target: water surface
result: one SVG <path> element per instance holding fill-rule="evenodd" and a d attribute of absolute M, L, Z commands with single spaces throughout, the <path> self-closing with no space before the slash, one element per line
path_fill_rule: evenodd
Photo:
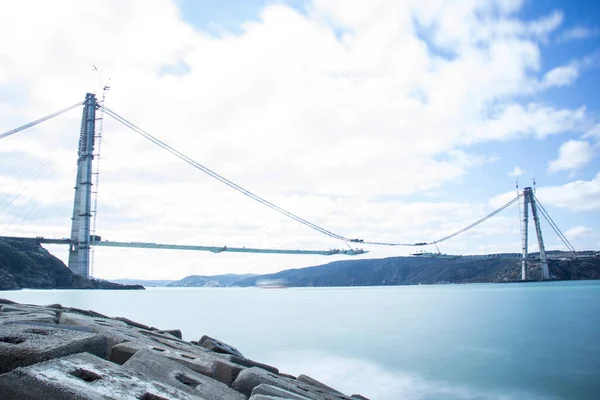
<path fill-rule="evenodd" d="M 24 303 L 41 304 L 60 303 L 64 305 L 94 310 L 110 316 L 122 316 L 164 329 L 181 328 L 185 340 L 197 340 L 205 333 L 232 344 L 248 357 L 275 365 L 284 372 L 308 374 L 349 394 L 360 393 L 373 399 L 600 399 L 600 281 L 533 283 L 341 288 L 297 288 L 278 290 L 246 288 L 151 288 L 147 291 L 33 290 L 0 292 L 1 297 Z"/>

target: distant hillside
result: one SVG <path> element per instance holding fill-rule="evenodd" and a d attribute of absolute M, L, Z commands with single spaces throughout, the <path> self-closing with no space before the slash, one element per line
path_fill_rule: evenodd
<path fill-rule="evenodd" d="M 178 281 L 173 282 L 166 286 L 173 287 L 227 287 L 237 285 L 237 281 L 248 279 L 258 275 L 252 274 L 243 274 L 239 275 L 235 274 L 227 274 L 225 275 L 206 276 L 196 275 L 188 276 Z"/>
<path fill-rule="evenodd" d="M 174 280 L 154 280 L 132 279 L 122 279 L 114 279 L 110 281 L 120 284 L 131 285 L 136 285 L 134 284 L 141 285 L 147 287 L 165 287 L 176 281 Z"/>
<path fill-rule="evenodd" d="M 47 289 L 145 289 L 141 285 L 122 285 L 100 280 L 89 280 L 73 274 L 62 261 L 52 255 L 40 245 L 30 241 L 0 239 L 0 290 L 15 290 L 24 288 Z"/>
<path fill-rule="evenodd" d="M 355 286 L 402 285 L 456 283 L 475 283 L 516 281 L 520 279 L 521 261 L 513 259 L 493 258 L 471 258 L 465 257 L 454 259 L 410 257 L 393 257 L 382 259 L 339 261 L 319 266 L 287 270 L 272 274 L 257 276 L 237 282 L 235 286 L 255 286 L 257 281 L 263 279 L 283 279 L 291 286 L 297 287 L 312 286 Z M 583 259 L 558 261 L 550 260 L 549 267 L 552 277 L 559 279 L 600 279 L 600 257 Z M 530 269 L 531 280 L 539 280 L 541 276 L 539 265 L 533 265 Z"/>

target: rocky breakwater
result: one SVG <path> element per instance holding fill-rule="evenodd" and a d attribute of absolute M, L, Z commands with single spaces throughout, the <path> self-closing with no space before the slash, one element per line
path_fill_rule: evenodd
<path fill-rule="evenodd" d="M 293 376 L 279 372 L 277 368 L 248 359 L 235 348 L 205 335 L 198 341 L 185 342 L 179 330 L 161 330 L 123 318 L 111 318 L 95 312 L 66 307 L 56 304 L 45 306 L 26 305 L 0 299 L 0 399 L 130 399 L 151 400 L 180 399 L 275 400 L 280 399 L 347 400 L 366 399 L 359 395 L 347 396 L 306 375 Z"/>

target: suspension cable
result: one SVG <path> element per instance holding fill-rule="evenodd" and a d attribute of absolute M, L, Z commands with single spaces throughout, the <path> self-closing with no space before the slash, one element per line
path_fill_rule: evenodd
<path fill-rule="evenodd" d="M 519 194 L 518 196 L 501 207 L 486 216 L 466 227 L 460 230 L 442 238 L 435 241 L 432 243 L 439 243 L 447 240 L 474 227 L 494 216 L 519 200 L 523 195 Z"/>
<path fill-rule="evenodd" d="M 375 242 L 366 241 L 362 241 L 361 243 L 373 245 L 400 246 L 419 246 L 434 245 L 445 241 L 465 232 L 489 219 L 510 206 L 520 199 L 523 196 L 520 194 L 510 201 L 491 213 L 471 224 L 459 230 L 439 239 L 429 242 L 423 242 L 410 244 L 404 243 Z"/>
<path fill-rule="evenodd" d="M 31 127 L 62 114 L 67 112 L 75 108 L 84 104 L 84 100 L 73 105 L 51 114 L 37 120 L 24 125 L 4 133 L 0 134 L 0 139 L 7 137 L 11 135 L 19 132 Z"/>
<path fill-rule="evenodd" d="M 15 200 L 21 198 L 34 184 L 38 182 L 45 172 L 51 168 L 54 164 L 62 158 L 64 153 L 74 148 L 75 140 L 69 138 L 69 139 L 63 141 L 58 155 L 46 163 L 42 163 L 40 168 L 33 171 L 34 175 L 19 180 L 27 180 L 27 182 L 18 193 L 14 194 L 0 209 L 0 215 L 1 215 L 14 204 Z M 25 203 L 21 206 L 19 210 L 15 212 L 12 219 L 5 227 L 2 234 L 5 234 L 8 228 L 12 226 L 17 219 L 26 220 L 33 210 L 35 209 L 37 200 L 35 196 L 29 196 Z"/>
<path fill-rule="evenodd" d="M 113 111 L 105 107 L 101 107 L 108 115 L 145 138 L 189 164 L 237 191 L 257 201 L 278 212 L 328 236 L 344 241 L 352 241 L 352 239 L 347 238 L 332 232 L 279 207 L 229 180 L 206 167 L 180 152 L 153 136 L 133 124 Z"/>
<path fill-rule="evenodd" d="M 570 252 L 572 252 L 575 257 L 578 256 L 575 249 L 550 216 L 543 206 L 539 201 L 538 198 L 534 196 L 541 213 L 557 235 L 565 245 Z"/>
<path fill-rule="evenodd" d="M 569 251 L 575 254 L 575 250 L 573 246 L 571 244 L 566 237 L 554 222 L 547 212 L 542 207 L 538 202 L 538 206 L 540 207 L 540 212 L 544 218 L 548 223 L 559 238 L 567 248 Z"/>
<path fill-rule="evenodd" d="M 522 197 L 522 193 L 498 209 L 475 222 L 455 232 L 440 239 L 429 242 L 407 243 L 382 242 L 368 241 L 360 239 L 352 239 L 332 232 L 283 209 L 242 187 L 204 166 L 133 124 L 115 112 L 103 106 L 99 106 L 108 115 L 125 126 L 131 129 L 143 137 L 174 155 L 189 164 L 237 191 L 266 206 L 296 221 L 328 236 L 345 242 L 358 243 L 373 245 L 398 246 L 422 246 L 440 243 L 460 234 L 476 226 L 497 214 L 516 202 Z"/>

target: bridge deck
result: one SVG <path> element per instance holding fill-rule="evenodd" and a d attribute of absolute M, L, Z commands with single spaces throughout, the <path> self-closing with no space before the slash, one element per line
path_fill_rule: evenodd
<path fill-rule="evenodd" d="M 281 249 L 272 249 L 237 247 L 219 246 L 183 245 L 173 244 L 165 244 L 141 242 L 100 241 L 91 243 L 92 246 L 109 247 L 155 249 L 185 250 L 194 251 L 206 251 L 214 253 L 228 252 L 237 253 L 272 254 L 311 255 L 355 255 L 367 253 L 368 252 L 361 249 L 341 249 L 319 250 Z M 32 238 L 28 237 L 0 236 L 0 238 L 29 241 L 41 244 L 53 244 L 70 245 L 72 241 L 66 238 L 62 239 L 55 239 L 39 237 Z"/>

